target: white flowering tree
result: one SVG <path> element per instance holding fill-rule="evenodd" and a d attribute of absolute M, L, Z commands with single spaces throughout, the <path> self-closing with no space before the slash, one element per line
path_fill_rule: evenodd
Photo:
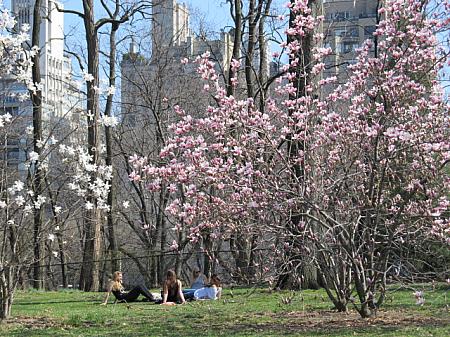
<path fill-rule="evenodd" d="M 0 237 L 1 241 L 0 246 L 0 319 L 4 319 L 10 315 L 12 305 L 17 284 L 22 268 L 21 264 L 25 261 L 33 260 L 32 250 L 27 243 L 27 239 L 31 239 L 30 234 L 30 217 L 35 207 L 33 201 L 39 203 L 43 200 L 33 200 L 31 191 L 27 189 L 27 185 L 16 172 L 12 171 L 8 166 L 8 141 L 10 133 L 14 133 L 15 123 L 20 123 L 20 119 L 12 116 L 8 113 L 2 113 L 0 117 L 0 130 L 2 139 L 0 177 L 0 214 L 1 218 L 0 225 L 1 232 Z M 32 86 L 30 67 L 34 50 L 28 51 L 22 47 L 29 38 L 27 30 L 15 35 L 9 33 L 15 25 L 15 20 L 0 2 L 0 78 L 4 80 L 13 80 L 21 82 L 28 86 Z"/>
<path fill-rule="evenodd" d="M 83 263 L 80 278 L 80 289 L 87 290 L 99 290 L 100 268 L 99 260 L 101 256 L 102 238 L 101 234 L 102 224 L 101 212 L 111 212 L 112 200 L 112 192 L 108 192 L 111 185 L 107 186 L 105 203 L 98 201 L 95 187 L 97 182 L 101 180 L 99 170 L 102 165 L 101 150 L 101 121 L 106 128 L 107 150 L 106 158 L 107 165 L 111 164 L 111 128 L 115 123 L 115 117 L 111 115 L 112 97 L 114 93 L 114 67 L 109 77 L 110 83 L 108 90 L 107 106 L 104 114 L 101 113 L 99 101 L 101 92 L 99 64 L 100 60 L 100 50 L 99 33 L 108 26 L 112 27 L 108 34 L 111 38 L 111 43 L 115 44 L 114 36 L 119 26 L 130 20 L 134 14 L 151 6 L 149 1 L 125 1 L 117 0 L 109 3 L 101 1 L 101 7 L 108 15 L 102 18 L 97 18 L 96 3 L 92 0 L 82 0 L 83 11 L 57 8 L 58 10 L 79 17 L 83 22 L 85 37 L 83 42 L 86 47 L 86 65 L 84 73 L 84 79 L 86 86 L 87 111 L 86 115 L 87 131 L 87 156 L 91 170 L 89 172 L 90 177 L 89 182 L 90 186 L 95 188 L 85 192 L 86 201 L 83 231 Z M 114 247 L 113 229 L 112 218 L 108 217 L 108 232 Z M 111 56 L 115 56 L 113 51 Z"/>

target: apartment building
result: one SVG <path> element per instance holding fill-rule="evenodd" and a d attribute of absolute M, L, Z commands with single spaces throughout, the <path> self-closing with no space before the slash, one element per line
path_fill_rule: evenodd
<path fill-rule="evenodd" d="M 323 76 L 337 76 L 340 82 L 344 81 L 348 77 L 346 69 L 348 65 L 355 62 L 355 52 L 357 48 L 361 47 L 365 40 L 373 38 L 373 34 L 376 28 L 377 12 L 377 0 L 323 0 L 323 11 L 325 18 L 323 27 L 325 36 L 325 47 L 332 47 L 333 53 L 326 60 L 327 69 Z"/>
<path fill-rule="evenodd" d="M 46 132 L 45 123 L 58 120 L 70 127 L 73 122 L 73 118 L 77 119 L 83 108 L 82 97 L 72 77 L 72 67 L 70 58 L 66 57 L 64 51 L 64 14 L 56 9 L 56 1 L 52 0 L 43 2 L 41 15 L 42 19 L 40 27 L 40 66 L 42 87 L 44 132 Z M 19 120 L 17 134 L 10 142 L 8 146 L 8 165 L 19 165 L 25 161 L 26 143 L 26 136 L 24 132 L 25 127 L 32 124 L 32 103 L 29 98 L 24 100 L 19 98 L 28 96 L 28 90 L 25 85 L 4 77 L 0 82 L 0 111 L 9 113 Z M 17 21 L 16 29 L 19 31 L 23 25 L 30 25 L 30 45 L 31 43 L 31 29 L 33 22 L 33 15 L 35 0 L 11 0 L 11 10 Z M 63 8 L 62 4 L 58 2 L 58 7 Z"/>

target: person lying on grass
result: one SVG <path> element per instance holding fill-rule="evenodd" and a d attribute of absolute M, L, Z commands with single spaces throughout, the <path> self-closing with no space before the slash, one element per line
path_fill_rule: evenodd
<path fill-rule="evenodd" d="M 197 300 L 202 300 L 209 299 L 213 300 L 220 299 L 222 290 L 220 278 L 215 274 L 214 273 L 211 277 L 211 281 L 209 285 L 205 287 L 198 289 L 194 292 L 194 298 Z"/>
<path fill-rule="evenodd" d="M 166 280 L 164 281 L 163 288 L 162 304 L 167 305 L 173 305 L 177 303 L 183 304 L 186 302 L 182 291 L 182 286 L 181 281 L 177 279 L 176 274 L 174 270 L 168 270 L 166 276 Z"/>
<path fill-rule="evenodd" d="M 150 292 L 144 285 L 140 285 L 136 286 L 130 291 L 126 292 L 122 284 L 122 272 L 116 271 L 113 275 L 113 280 L 108 284 L 107 288 L 107 292 L 104 300 L 102 305 L 106 305 L 109 297 L 112 292 L 118 301 L 135 302 L 140 295 L 144 295 L 144 301 L 155 302 L 156 300 Z"/>

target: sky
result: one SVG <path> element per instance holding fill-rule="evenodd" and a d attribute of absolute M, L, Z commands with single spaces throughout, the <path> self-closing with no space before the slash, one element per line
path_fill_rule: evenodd
<path fill-rule="evenodd" d="M 207 16 L 209 22 L 213 22 L 215 26 L 220 27 L 226 26 L 229 21 L 229 14 L 228 5 L 225 0 L 189 0 L 181 1 L 179 0 L 178 3 L 184 3 L 188 5 L 188 7 L 192 9 L 191 16 L 195 15 L 198 10 Z M 80 10 L 82 7 L 82 0 L 59 0 L 64 4 L 65 8 L 70 9 L 75 9 Z M 68 25 L 73 24 L 74 19 L 78 20 L 72 16 L 74 15 L 66 15 L 65 20 Z M 100 0 L 95 0 L 98 5 Z M 100 4 L 97 8 L 101 8 Z"/>
<path fill-rule="evenodd" d="M 198 26 L 199 18 L 203 16 L 205 19 L 206 30 L 216 33 L 225 27 L 225 29 L 230 28 L 231 20 L 229 10 L 229 4 L 226 3 L 226 0 L 178 0 L 179 3 L 186 3 L 190 9 L 191 19 L 191 25 Z M 69 14 L 65 14 L 65 32 L 75 31 L 74 38 L 79 40 L 79 32 L 82 32 L 82 23 L 80 19 L 74 15 Z M 66 9 L 82 10 L 82 0 L 60 0 L 64 5 Z M 11 0 L 3 0 L 4 5 L 6 8 L 10 8 Z M 444 83 L 446 93 L 449 94 L 450 90 L 448 83 Z M 101 7 L 99 0 L 95 0 L 97 6 L 96 8 L 98 11 Z M 285 1 L 283 0 L 277 0 L 273 2 L 284 3 Z M 445 72 L 449 73 L 450 71 L 447 65 Z M 150 31 L 150 22 L 148 25 L 148 31 Z"/>
<path fill-rule="evenodd" d="M 187 4 L 189 8 L 192 8 L 192 16 L 199 11 L 207 16 L 209 22 L 213 23 L 219 29 L 229 24 L 229 10 L 225 0 L 186 0 L 184 1 L 180 0 L 177 2 Z M 82 10 L 82 0 L 58 0 L 63 4 L 66 9 Z M 65 20 L 66 28 L 75 25 L 80 19 L 73 16 L 75 15 L 65 14 Z M 3 0 L 3 3 L 6 8 L 11 8 L 11 0 Z M 97 8 L 100 8 L 99 0 L 94 0 L 98 6 Z"/>

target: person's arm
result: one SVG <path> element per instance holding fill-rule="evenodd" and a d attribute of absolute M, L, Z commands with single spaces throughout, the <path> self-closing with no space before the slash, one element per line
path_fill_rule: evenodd
<path fill-rule="evenodd" d="M 219 299 L 221 298 L 222 291 L 222 287 L 218 287 L 217 289 L 217 293 L 216 298 Z"/>
<path fill-rule="evenodd" d="M 168 287 L 166 282 L 164 282 L 163 287 L 163 295 L 162 304 L 165 304 L 167 302 L 168 292 Z"/>
<path fill-rule="evenodd" d="M 108 301 L 110 294 L 112 291 L 112 282 L 110 282 L 107 287 L 107 290 L 104 301 L 100 304 L 102 305 L 106 305 Z"/>
<path fill-rule="evenodd" d="M 194 288 L 194 284 L 197 279 L 198 278 L 194 278 L 194 279 L 191 283 L 190 288 Z"/>
<path fill-rule="evenodd" d="M 176 281 L 178 282 L 178 296 L 182 304 L 184 304 L 186 302 L 184 296 L 184 295 L 182 291 L 182 285 L 180 280 Z"/>

